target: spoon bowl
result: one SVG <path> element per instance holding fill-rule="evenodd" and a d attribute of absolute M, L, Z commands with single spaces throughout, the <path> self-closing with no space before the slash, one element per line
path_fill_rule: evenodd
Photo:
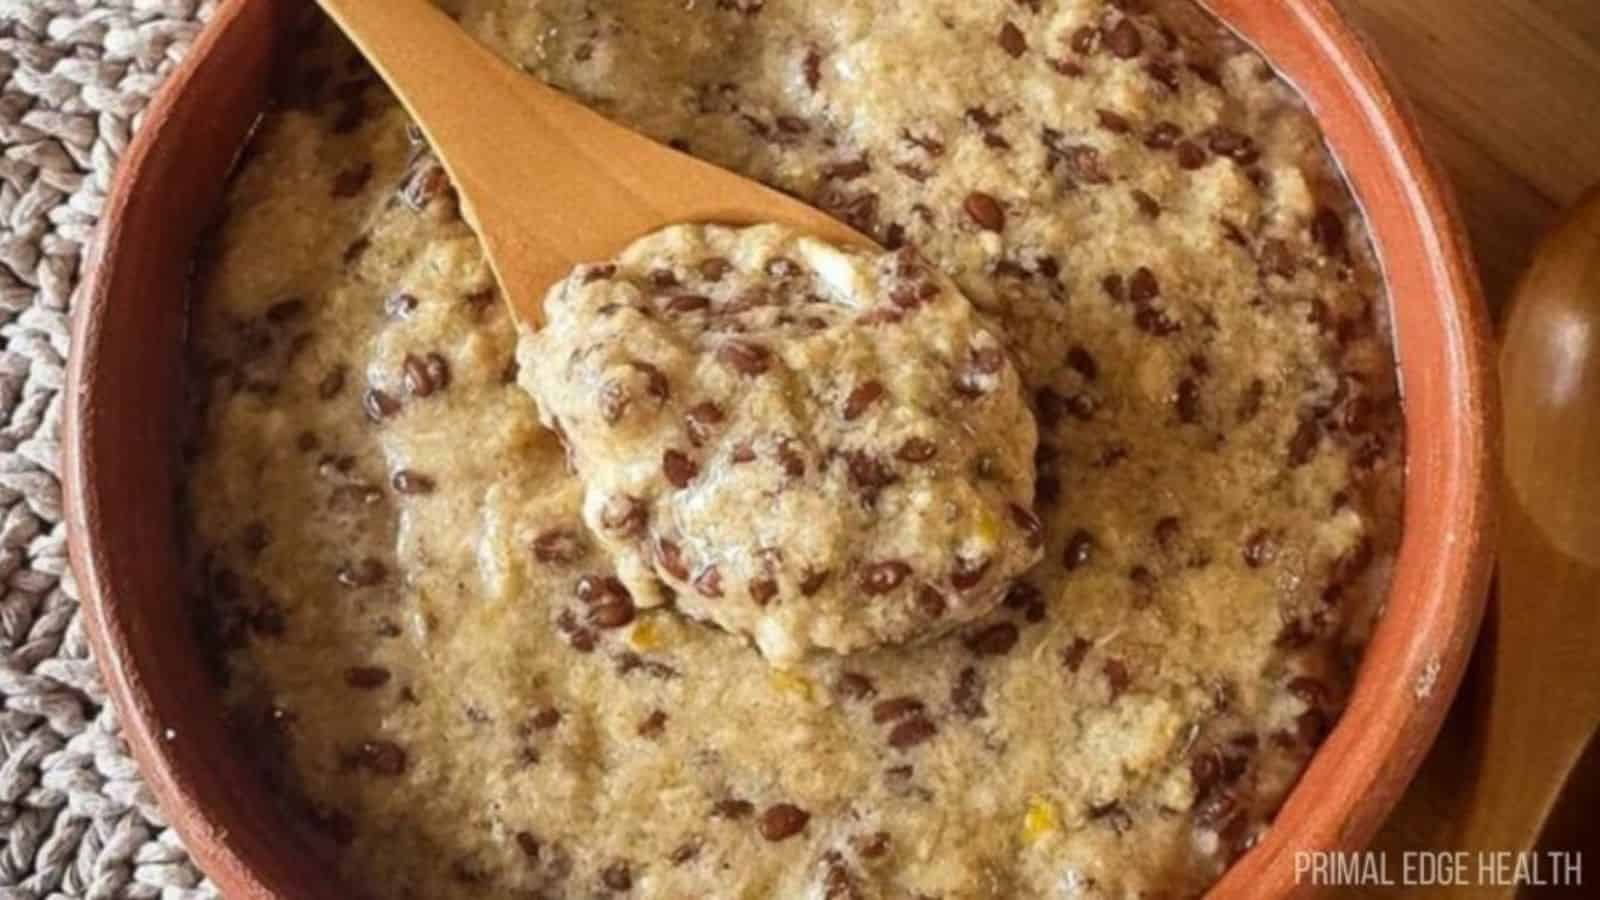
<path fill-rule="evenodd" d="M 1600 566 L 1600 187 L 1595 187 L 1546 242 L 1525 279 L 1507 321 L 1499 370 L 1506 399 L 1505 467 L 1508 498 L 1525 511 L 1547 539 L 1563 553 L 1592 566 Z"/>

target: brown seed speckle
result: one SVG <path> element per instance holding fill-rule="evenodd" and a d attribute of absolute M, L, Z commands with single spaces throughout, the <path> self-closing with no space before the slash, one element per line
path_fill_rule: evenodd
<path fill-rule="evenodd" d="M 1128 281 L 1128 295 L 1130 300 L 1137 304 L 1145 304 L 1162 295 L 1159 281 L 1152 270 L 1147 267 L 1139 267 Z"/>
<path fill-rule="evenodd" d="M 1147 147 L 1154 150 L 1170 150 L 1177 146 L 1178 142 L 1182 136 L 1182 130 L 1178 125 L 1169 121 L 1163 121 L 1154 126 L 1147 135 L 1145 141 Z"/>
<path fill-rule="evenodd" d="M 1169 549 L 1181 534 L 1182 530 L 1181 520 L 1175 516 L 1165 516 L 1158 520 L 1153 529 L 1152 534 L 1158 545 L 1165 549 Z"/>
<path fill-rule="evenodd" d="M 797 278 L 804 272 L 803 267 L 794 260 L 784 256 L 775 256 L 767 260 L 763 267 L 764 271 L 773 278 L 785 280 Z"/>
<path fill-rule="evenodd" d="M 812 47 L 807 50 L 802 62 L 802 71 L 805 82 L 809 89 L 814 92 L 819 88 L 822 78 L 822 56 L 818 48 Z"/>
<path fill-rule="evenodd" d="M 731 820 L 738 820 L 746 818 L 754 813 L 754 805 L 748 801 L 737 798 L 726 798 L 715 803 L 711 810 L 710 817 Z"/>
<path fill-rule="evenodd" d="M 1158 337 L 1167 337 L 1182 330 L 1181 323 L 1171 318 L 1163 311 L 1153 306 L 1142 306 L 1136 312 L 1134 318 L 1135 325 L 1143 332 Z"/>
<path fill-rule="evenodd" d="M 685 414 L 685 428 L 692 444 L 700 447 L 709 440 L 715 426 L 723 422 L 725 417 L 723 410 L 715 402 L 703 401 L 689 408 Z"/>
<path fill-rule="evenodd" d="M 844 181 L 850 181 L 868 174 L 871 170 L 871 166 L 867 159 L 863 157 L 856 158 L 832 164 L 823 169 L 822 176 L 825 180 Z"/>
<path fill-rule="evenodd" d="M 985 686 L 983 678 L 976 668 L 970 666 L 965 668 L 958 674 L 951 692 L 951 704 L 958 714 L 969 719 L 983 718 L 987 713 L 983 700 Z"/>
<path fill-rule="evenodd" d="M 1181 89 L 1181 83 L 1179 72 L 1175 66 L 1165 61 L 1152 61 L 1145 66 L 1145 72 L 1151 79 L 1171 93 L 1178 93 Z"/>
<path fill-rule="evenodd" d="M 1343 257 L 1347 249 L 1346 229 L 1342 218 L 1334 211 L 1327 207 L 1320 207 L 1312 219 L 1310 230 L 1312 239 L 1322 250 L 1325 255 L 1331 258 Z"/>
<path fill-rule="evenodd" d="M 771 366 L 771 351 L 762 345 L 740 340 L 730 340 L 719 346 L 716 352 L 716 358 L 719 362 L 743 376 L 757 376 L 766 372 Z"/>
<path fill-rule="evenodd" d="M 442 355 L 431 352 L 422 357 L 409 353 L 405 359 L 403 369 L 403 380 L 409 392 L 416 397 L 426 397 L 447 387 L 450 382 L 450 367 Z"/>
<path fill-rule="evenodd" d="M 705 597 L 712 598 L 720 598 L 723 594 L 722 578 L 718 567 L 714 565 L 705 568 L 696 576 L 693 583 L 698 593 Z"/>
<path fill-rule="evenodd" d="M 1069 349 L 1066 360 L 1069 367 L 1083 377 L 1085 381 L 1092 382 L 1097 380 L 1099 372 L 1098 365 L 1094 357 L 1082 345 L 1076 345 Z"/>
<path fill-rule="evenodd" d="M 1308 463 L 1321 443 L 1322 430 L 1316 419 L 1309 417 L 1303 420 L 1288 444 L 1287 455 L 1291 467 L 1299 467 Z"/>
<path fill-rule="evenodd" d="M 702 841 L 698 838 L 691 838 L 678 845 L 669 855 L 668 859 L 675 866 L 683 866 L 697 858 L 702 850 Z"/>
<path fill-rule="evenodd" d="M 1240 395 L 1237 406 L 1237 417 L 1241 424 L 1250 422 L 1258 415 L 1264 398 L 1266 386 L 1262 380 L 1258 378 L 1252 380 L 1246 387 Z"/>
<path fill-rule="evenodd" d="M 555 623 L 557 628 L 566 638 L 569 644 L 580 653 L 591 653 L 596 647 L 596 637 L 594 632 L 588 628 L 581 626 L 571 610 L 564 610 L 558 616 Z"/>
<path fill-rule="evenodd" d="M 1148 193 L 1142 190 L 1133 190 L 1132 197 L 1136 205 L 1144 216 L 1152 220 L 1157 219 L 1161 215 L 1162 209 L 1158 201 Z"/>
<path fill-rule="evenodd" d="M 748 588 L 751 599 L 759 606 L 766 606 L 779 594 L 779 586 L 775 580 L 768 578 L 758 578 L 751 581 Z"/>
<path fill-rule="evenodd" d="M 878 859 L 886 855 L 890 848 L 890 835 L 883 831 L 878 831 L 871 834 L 861 835 L 851 840 L 860 858 L 867 860 Z"/>
<path fill-rule="evenodd" d="M 340 393 L 346 381 L 347 367 L 341 363 L 330 368 L 318 385 L 318 397 L 324 400 L 332 399 Z"/>
<path fill-rule="evenodd" d="M 975 191 L 968 194 L 963 204 L 963 209 L 971 220 L 980 227 L 990 231 L 999 232 L 1004 230 L 1006 219 L 1004 210 L 999 201 L 990 194 Z"/>
<path fill-rule="evenodd" d="M 585 552 L 585 541 L 580 533 L 571 529 L 555 528 L 544 531 L 533 540 L 532 548 L 535 558 L 542 563 L 554 565 L 569 565 L 581 559 Z"/>
<path fill-rule="evenodd" d="M 955 567 L 951 575 L 951 584 L 959 591 L 965 591 L 976 587 L 983 579 L 992 564 L 992 560 L 988 558 L 972 559 L 958 557 Z"/>
<path fill-rule="evenodd" d="M 656 540 L 655 555 L 657 565 L 675 579 L 682 581 L 687 581 L 689 577 L 688 569 L 683 560 L 681 550 L 675 542 L 664 538 Z"/>
<path fill-rule="evenodd" d="M 1200 413 L 1200 390 L 1197 380 L 1191 377 L 1185 377 L 1179 381 L 1174 397 L 1174 405 L 1180 421 L 1186 424 L 1193 424 L 1199 421 Z"/>
<path fill-rule="evenodd" d="M 847 452 L 845 456 L 852 485 L 862 494 L 864 499 L 869 505 L 873 503 L 882 489 L 896 482 L 898 478 L 889 466 L 877 457 L 865 452 Z"/>
<path fill-rule="evenodd" d="M 409 469 L 401 469 L 392 476 L 391 483 L 396 491 L 402 494 L 409 495 L 429 494 L 434 491 L 436 484 L 432 477 Z"/>
<path fill-rule="evenodd" d="M 1113 701 L 1120 697 L 1132 681 L 1125 665 L 1120 659 L 1111 659 L 1106 661 L 1102 670 L 1106 680 L 1110 696 Z"/>
<path fill-rule="evenodd" d="M 1131 122 L 1124 116 L 1112 110 L 1106 109 L 1097 109 L 1096 113 L 1097 121 L 1101 128 L 1111 133 L 1121 135 L 1130 133 L 1133 127 Z"/>
<path fill-rule="evenodd" d="M 870 678 L 859 673 L 846 671 L 842 672 L 835 683 L 835 689 L 841 696 L 851 700 L 864 700 L 876 694 L 876 687 Z"/>
<path fill-rule="evenodd" d="M 889 733 L 888 742 L 892 748 L 904 750 L 924 743 L 937 733 L 937 728 L 930 719 L 919 715 L 900 721 Z"/>
<path fill-rule="evenodd" d="M 686 488 L 699 473 L 699 466 L 684 453 L 676 449 L 664 450 L 662 467 L 663 475 L 672 486 L 679 489 Z"/>
<path fill-rule="evenodd" d="M 869 380 L 855 387 L 849 395 L 844 406 L 843 417 L 846 421 L 852 421 L 858 418 L 879 399 L 885 395 L 885 389 L 882 383 L 876 380 Z"/>
<path fill-rule="evenodd" d="M 408 756 L 404 749 L 392 741 L 378 739 L 364 742 L 360 746 L 357 756 L 359 764 L 375 774 L 392 777 L 403 774 L 408 766 Z"/>
<path fill-rule="evenodd" d="M 826 569 L 821 571 L 806 571 L 800 583 L 800 590 L 802 595 L 807 597 L 815 595 L 824 585 L 832 573 Z"/>
<path fill-rule="evenodd" d="M 1018 504 L 1009 504 L 1008 510 L 1014 523 L 1024 534 L 1027 545 L 1031 548 L 1042 547 L 1044 538 L 1043 525 L 1039 517 L 1030 510 Z"/>
<path fill-rule="evenodd" d="M 1077 54 L 1086 56 L 1095 53 L 1100 44 L 1101 35 L 1100 30 L 1091 26 L 1082 26 L 1073 33 L 1069 40 L 1070 47 Z"/>
<path fill-rule="evenodd" d="M 964 642 L 969 651 L 979 656 L 995 656 L 1007 654 L 1017 643 L 1019 636 L 1018 628 L 1010 622 L 1000 622 L 985 627 L 968 635 Z"/>
<path fill-rule="evenodd" d="M 631 599 L 625 594 L 620 597 L 609 599 L 590 608 L 588 612 L 588 621 L 590 625 L 602 629 L 613 629 L 623 627 L 632 622 L 637 614 Z"/>
<path fill-rule="evenodd" d="M 623 892 L 629 891 L 634 886 L 630 867 L 627 862 L 620 861 L 611 864 L 601 871 L 601 880 L 604 886 L 612 891 Z"/>
<path fill-rule="evenodd" d="M 1075 637 L 1071 643 L 1061 651 L 1061 658 L 1063 666 L 1071 673 L 1077 673 L 1088 653 L 1092 649 L 1093 645 L 1085 639 L 1080 637 Z"/>
<path fill-rule="evenodd" d="M 779 842 L 799 834 L 806 829 L 811 814 L 790 803 L 779 803 L 767 808 L 759 817 L 758 828 L 763 838 L 770 842 Z"/>
<path fill-rule="evenodd" d="M 368 418 L 373 421 L 380 421 L 399 412 L 401 407 L 400 401 L 396 400 L 393 396 L 378 388 L 370 388 L 363 397 L 363 408 Z"/>
<path fill-rule="evenodd" d="M 1140 56 L 1144 48 L 1144 43 L 1141 33 L 1131 19 L 1125 18 L 1104 34 L 1104 44 L 1118 59 L 1129 60 Z"/>
<path fill-rule="evenodd" d="M 1107 171 L 1100 151 L 1096 147 L 1085 145 L 1062 146 L 1060 153 L 1076 178 L 1087 184 L 1105 184 L 1110 182 L 1111 176 Z"/>
<path fill-rule="evenodd" d="M 918 589 L 916 597 L 917 606 L 923 615 L 931 619 L 941 618 L 948 611 L 948 602 L 942 593 L 932 586 L 925 585 Z"/>
<path fill-rule="evenodd" d="M 678 294 L 668 298 L 665 302 L 664 308 L 668 313 L 677 314 L 687 314 L 704 311 L 710 308 L 711 302 L 708 297 L 698 294 Z"/>
<path fill-rule="evenodd" d="M 726 258 L 714 255 L 703 260 L 695 267 L 703 279 L 709 282 L 718 282 L 734 268 L 731 262 Z"/>
<path fill-rule="evenodd" d="M 647 715 L 637 726 L 637 732 L 639 736 L 651 739 L 657 738 L 663 734 L 668 718 L 668 714 L 657 708 Z"/>
<path fill-rule="evenodd" d="M 622 420 L 622 416 L 627 415 L 627 408 L 635 400 L 627 390 L 627 385 L 621 381 L 611 380 L 600 386 L 600 417 L 608 424 L 615 424 Z"/>
<path fill-rule="evenodd" d="M 600 516 L 602 526 L 607 530 L 623 536 L 637 535 L 645 527 L 648 517 L 648 508 L 643 500 L 625 495 L 612 495 L 603 505 Z"/>
<path fill-rule="evenodd" d="M 875 704 L 872 709 L 872 718 L 875 723 L 883 724 L 900 720 L 915 715 L 921 715 L 926 709 L 925 704 L 918 698 L 911 696 L 900 696 L 883 700 Z"/>
<path fill-rule="evenodd" d="M 1012 58 L 1019 58 L 1027 51 L 1027 43 L 1025 35 L 1014 23 L 1007 21 L 1002 26 L 998 35 L 997 40 L 1001 48 Z"/>
<path fill-rule="evenodd" d="M 897 560 L 892 560 L 870 564 L 862 569 L 860 577 L 860 585 L 863 591 L 869 595 L 880 595 L 889 593 L 900 586 L 911 574 L 911 567 L 905 563 Z"/>
<path fill-rule="evenodd" d="M 409 317 L 417 308 L 420 302 L 414 295 L 403 292 L 398 292 L 387 297 L 384 304 L 385 314 L 393 318 L 403 319 Z"/>
<path fill-rule="evenodd" d="M 1258 529 L 1249 536 L 1242 551 L 1242 557 L 1247 566 L 1251 568 L 1260 568 L 1275 558 L 1277 552 L 1276 543 L 1272 534 L 1265 529 Z"/>
<path fill-rule="evenodd" d="M 913 437 L 907 439 L 896 452 L 896 457 L 902 461 L 912 463 L 925 463 L 933 459 L 937 453 L 937 446 L 931 441 L 918 437 Z"/>

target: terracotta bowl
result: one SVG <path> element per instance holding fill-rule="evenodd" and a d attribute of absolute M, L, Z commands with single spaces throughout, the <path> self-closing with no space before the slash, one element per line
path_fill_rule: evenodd
<path fill-rule="evenodd" d="M 224 734 L 220 700 L 202 669 L 180 590 L 176 540 L 177 446 L 188 275 L 198 236 L 216 209 L 231 165 L 265 103 L 272 61 L 290 47 L 291 23 L 303 0 L 225 0 L 202 39 L 156 101 L 124 159 L 108 203 L 86 290 L 76 303 L 67 415 L 66 461 L 71 557 L 101 668 L 131 746 L 163 807 L 202 867 L 231 898 L 346 898 L 354 894 L 286 827 L 267 792 Z M 1209 0 L 1213 10 L 1255 44 L 1306 94 L 1366 209 L 1391 288 L 1405 406 L 1408 472 L 1403 541 L 1385 614 L 1365 658 L 1349 707 L 1265 836 L 1214 888 L 1213 897 L 1281 898 L 1310 890 L 1295 884 L 1295 855 L 1302 851 L 1358 848 L 1367 842 L 1406 786 L 1435 735 L 1464 669 L 1479 622 L 1492 560 L 1491 439 L 1499 425 L 1489 367 L 1489 331 L 1458 217 L 1412 126 L 1361 42 L 1327 0 Z"/>

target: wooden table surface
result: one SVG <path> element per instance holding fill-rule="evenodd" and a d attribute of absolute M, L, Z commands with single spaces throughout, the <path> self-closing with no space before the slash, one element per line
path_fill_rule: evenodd
<path fill-rule="evenodd" d="M 1450 173 L 1470 229 L 1491 307 L 1498 313 L 1527 262 L 1534 242 L 1585 188 L 1600 181 L 1600 0 L 1337 0 L 1372 41 L 1384 63 L 1414 105 L 1429 146 Z"/>
<path fill-rule="evenodd" d="M 1390 72 L 1414 106 L 1428 144 L 1451 177 L 1470 230 L 1491 310 L 1501 315 L 1538 239 L 1587 187 L 1600 182 L 1600 0 L 1338 0 L 1370 38 Z M 1471 672 L 1439 742 L 1375 846 L 1387 852 L 1452 849 L 1452 825 L 1471 798 L 1467 775 L 1474 734 L 1469 707 L 1476 682 Z M 1527 893 L 1532 896 L 1600 897 L 1600 830 L 1592 819 L 1600 806 L 1600 747 L 1592 747 L 1540 846 L 1585 852 L 1585 888 L 1568 892 Z M 1428 890 L 1412 889 L 1339 890 L 1335 896 L 1357 898 L 1415 898 L 1432 896 Z M 1559 673 L 1551 673 L 1551 690 L 1559 690 Z"/>

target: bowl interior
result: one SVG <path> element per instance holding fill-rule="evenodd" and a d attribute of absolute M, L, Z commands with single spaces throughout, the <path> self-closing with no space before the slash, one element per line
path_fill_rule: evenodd
<path fill-rule="evenodd" d="M 265 98 L 274 59 L 293 45 L 292 30 L 304 0 L 225 0 L 204 36 L 146 116 L 146 124 L 127 152 L 109 201 L 89 283 L 74 309 L 74 351 L 69 374 L 66 469 L 71 556 L 96 650 L 131 746 L 168 816 L 204 869 L 231 897 L 350 898 L 311 842 L 282 819 L 271 797 L 224 733 L 221 704 L 197 653 L 178 574 L 175 506 L 187 281 L 193 249 Z M 1406 413 L 1407 471 L 1404 532 L 1389 599 L 1346 711 L 1265 836 L 1212 890 L 1215 897 L 1281 897 L 1293 894 L 1295 852 L 1355 848 L 1365 843 L 1403 790 L 1432 740 L 1462 673 L 1481 614 L 1489 572 L 1491 437 L 1499 423 L 1487 367 L 1489 331 L 1461 233 L 1448 198 L 1370 57 L 1327 0 L 1205 0 L 1206 4 L 1264 52 L 1306 95 L 1367 212 L 1390 288 Z"/>

